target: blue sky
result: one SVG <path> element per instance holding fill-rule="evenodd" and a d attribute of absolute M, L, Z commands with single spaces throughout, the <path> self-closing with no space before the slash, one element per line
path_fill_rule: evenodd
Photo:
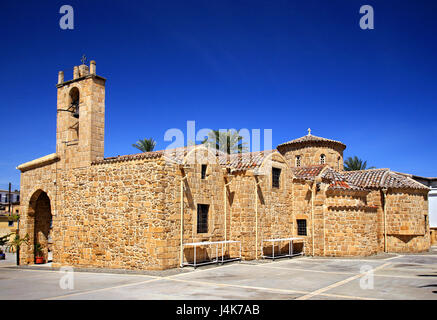
<path fill-rule="evenodd" d="M 185 131 L 187 120 L 196 120 L 196 128 L 273 129 L 273 145 L 305 135 L 310 126 L 314 135 L 340 140 L 346 144 L 345 156 L 358 156 L 368 161 L 369 165 L 427 176 L 437 176 L 436 160 L 437 70 L 437 1 L 353 1 L 280 1 L 228 0 L 189 1 L 65 1 L 1 1 L 0 6 L 0 31 L 2 42 L 0 53 L 0 102 L 2 143 L 0 162 L 0 188 L 5 188 L 10 180 L 16 189 L 19 184 L 18 164 L 55 152 L 57 71 L 64 70 L 66 79 L 72 79 L 73 65 L 79 65 L 82 54 L 97 61 L 97 73 L 107 78 L 106 103 L 105 156 L 136 153 L 131 144 L 140 138 L 153 137 L 158 143 L 156 149 L 165 149 L 164 132 L 171 127 Z M 372 5 L 375 12 L 375 30 L 359 29 L 359 7 L 364 4 Z M 59 26 L 59 7 L 70 4 L 75 10 L 75 30 L 62 30 Z"/>

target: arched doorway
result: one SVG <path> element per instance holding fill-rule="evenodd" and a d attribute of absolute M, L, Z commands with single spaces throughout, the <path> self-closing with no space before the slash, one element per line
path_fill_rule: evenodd
<path fill-rule="evenodd" d="M 51 262 L 53 246 L 51 238 L 52 222 L 51 204 L 47 193 L 41 190 L 37 190 L 31 198 L 29 206 L 29 223 L 28 228 L 30 239 L 31 260 L 35 262 L 35 253 L 36 245 L 40 245 L 42 250 L 43 256 L 45 262 Z"/>

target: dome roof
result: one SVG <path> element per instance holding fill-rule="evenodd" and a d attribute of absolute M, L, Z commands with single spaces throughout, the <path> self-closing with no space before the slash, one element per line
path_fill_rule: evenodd
<path fill-rule="evenodd" d="M 280 147 L 290 145 L 308 144 L 313 143 L 318 143 L 318 142 L 335 144 L 339 146 L 344 150 L 346 147 L 346 145 L 339 141 L 329 139 L 321 137 L 316 136 L 311 134 L 311 130 L 309 129 L 307 130 L 309 131 L 308 135 L 283 143 L 276 147 Z"/>

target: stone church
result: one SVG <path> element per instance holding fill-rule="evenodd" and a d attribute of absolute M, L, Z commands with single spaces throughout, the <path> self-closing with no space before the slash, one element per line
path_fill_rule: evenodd
<path fill-rule="evenodd" d="M 96 74 L 96 64 L 92 60 L 89 66 L 84 64 L 74 67 L 73 79 L 65 82 L 63 71 L 59 72 L 57 88 L 57 119 L 56 152 L 17 166 L 21 173 L 21 214 L 19 230 L 21 236 L 29 235 L 30 243 L 21 248 L 20 259 L 22 264 L 34 264 L 34 243 L 42 244 L 46 261 L 50 253 L 53 267 L 65 266 L 134 269 L 162 269 L 173 268 L 192 259 L 192 249 L 183 246 L 187 243 L 230 240 L 240 241 L 242 259 L 258 259 L 270 249 L 263 246 L 265 239 L 299 237 L 303 241 L 294 248 L 309 256 L 366 256 L 384 252 L 421 252 L 430 249 L 430 237 L 428 215 L 428 188 L 405 175 L 386 169 L 375 169 L 356 171 L 343 171 L 343 152 L 346 147 L 342 142 L 315 136 L 311 134 L 278 145 L 275 150 L 227 155 L 214 152 L 203 146 L 194 146 L 165 151 L 158 151 L 104 158 L 105 86 L 106 79 Z M 214 253 L 207 248 L 198 253 L 203 260 Z M 226 255 L 235 255 L 237 249 L 230 246 Z"/>

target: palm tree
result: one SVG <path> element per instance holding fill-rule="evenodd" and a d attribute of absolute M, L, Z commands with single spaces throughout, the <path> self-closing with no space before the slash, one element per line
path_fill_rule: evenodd
<path fill-rule="evenodd" d="M 345 160 L 344 165 L 344 169 L 345 171 L 364 170 L 367 168 L 367 161 L 364 161 L 356 156 L 352 157 L 349 157 Z M 371 169 L 375 167 L 371 167 L 367 169 Z"/>
<path fill-rule="evenodd" d="M 209 147 L 222 151 L 228 154 L 241 153 L 247 151 L 246 143 L 243 141 L 243 137 L 239 135 L 239 131 L 233 130 L 222 131 L 216 130 L 211 130 L 209 133 L 207 138 L 202 141 L 202 143 Z"/>
<path fill-rule="evenodd" d="M 156 144 L 156 142 L 153 138 L 149 138 L 149 139 L 146 138 L 142 140 L 141 139 L 137 141 L 137 143 L 131 145 L 134 147 L 142 151 L 143 152 L 148 152 L 153 151 L 154 148 Z"/>
<path fill-rule="evenodd" d="M 16 255 L 17 265 L 19 265 L 20 255 L 20 247 L 24 244 L 29 244 L 30 239 L 28 234 L 26 234 L 24 238 L 20 238 L 19 234 L 17 232 L 15 235 L 15 238 L 9 242 L 7 246 L 8 250 L 15 249 Z"/>

